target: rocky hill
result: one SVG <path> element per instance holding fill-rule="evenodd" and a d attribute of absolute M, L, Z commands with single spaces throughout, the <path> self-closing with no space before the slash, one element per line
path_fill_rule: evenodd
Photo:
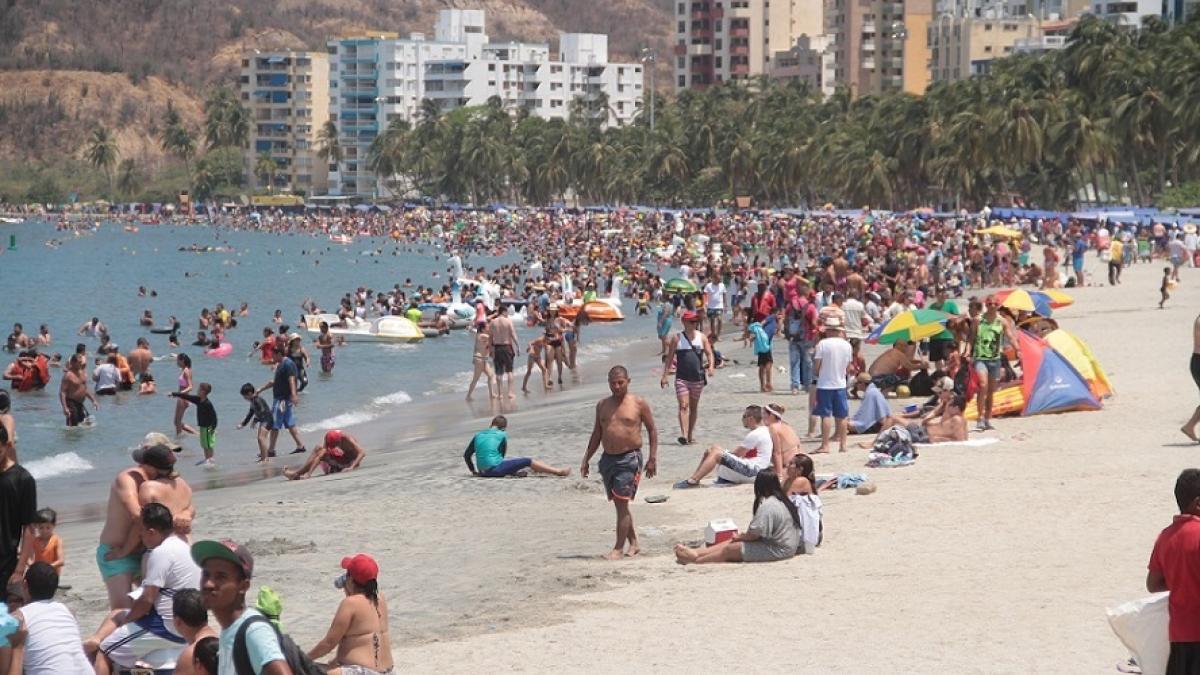
<path fill-rule="evenodd" d="M 330 36 L 366 29 L 431 33 L 437 10 L 448 7 L 486 9 L 489 34 L 492 38 L 554 42 L 559 31 L 609 33 L 611 55 L 631 59 L 642 46 L 655 47 L 666 64 L 672 31 L 671 0 L 481 0 L 466 2 L 439 0 L 109 0 L 82 3 L 77 0 L 0 0 L 0 159 L 39 159 L 50 153 L 76 153 L 86 134 L 99 122 L 115 130 L 123 155 L 152 158 L 161 151 L 153 135 L 167 100 L 172 100 L 187 120 L 198 120 L 204 92 L 217 85 L 234 83 L 240 53 L 247 48 L 321 47 Z"/>

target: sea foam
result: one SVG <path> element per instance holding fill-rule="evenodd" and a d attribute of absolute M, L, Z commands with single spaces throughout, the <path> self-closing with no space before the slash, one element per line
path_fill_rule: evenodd
<path fill-rule="evenodd" d="M 327 429 L 347 427 L 367 422 L 378 418 L 389 412 L 390 408 L 411 402 L 412 398 L 407 392 L 399 391 L 374 398 L 365 408 L 358 410 L 345 412 L 308 425 L 299 426 L 300 432 L 307 433 Z"/>
<path fill-rule="evenodd" d="M 94 468 L 92 464 L 74 452 L 67 452 L 31 461 L 22 465 L 36 480 L 41 480 L 89 471 Z"/>

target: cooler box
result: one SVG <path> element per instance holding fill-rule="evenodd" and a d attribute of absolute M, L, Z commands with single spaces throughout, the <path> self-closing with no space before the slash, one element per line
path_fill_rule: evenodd
<path fill-rule="evenodd" d="M 733 520 L 729 519 L 717 519 L 709 522 L 705 529 L 705 542 L 708 547 L 730 539 L 739 531 Z"/>

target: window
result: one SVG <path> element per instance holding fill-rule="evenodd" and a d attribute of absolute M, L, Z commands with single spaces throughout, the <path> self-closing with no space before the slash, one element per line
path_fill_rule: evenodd
<path fill-rule="evenodd" d="M 678 76 L 678 81 L 677 86 L 681 88 L 686 87 L 686 77 L 683 75 Z"/>
<path fill-rule="evenodd" d="M 715 67 L 718 68 L 722 68 L 723 66 L 723 58 L 720 56 L 716 56 L 715 59 Z"/>
<path fill-rule="evenodd" d="M 494 72 L 495 70 L 495 65 L 493 62 L 492 64 L 488 64 L 488 71 L 490 72 Z"/>
<path fill-rule="evenodd" d="M 987 22 L 984 26 L 984 30 L 987 31 L 992 31 L 993 29 L 993 24 Z"/>
<path fill-rule="evenodd" d="M 677 59 L 677 68 L 681 69 L 686 67 L 686 57 L 680 55 Z"/>
<path fill-rule="evenodd" d="M 988 45 L 984 47 L 984 52 L 987 53 L 991 53 L 993 49 L 991 45 Z"/>
<path fill-rule="evenodd" d="M 679 3 L 677 6 L 677 14 L 684 14 L 686 11 L 686 7 L 685 3 Z"/>
<path fill-rule="evenodd" d="M 677 25 L 677 33 L 686 33 L 687 29 L 686 26 L 686 22 L 680 21 Z"/>

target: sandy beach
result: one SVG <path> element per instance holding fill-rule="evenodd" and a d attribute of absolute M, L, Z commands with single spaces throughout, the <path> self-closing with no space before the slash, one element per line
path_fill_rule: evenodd
<path fill-rule="evenodd" d="M 638 558 L 609 564 L 596 558 L 612 544 L 613 515 L 595 473 L 586 481 L 576 475 L 592 427 L 593 403 L 608 392 L 600 373 L 616 359 L 590 363 L 583 384 L 510 414 L 510 452 L 573 468 L 572 477 L 482 480 L 468 476 L 460 458 L 471 432 L 486 426 L 487 404 L 448 403 L 418 429 L 398 429 L 379 419 L 360 432 L 371 448 L 419 442 L 425 462 L 384 452 L 373 454 L 361 471 L 297 484 L 278 480 L 198 493 L 197 537 L 229 537 L 247 543 L 257 559 L 255 586 L 270 585 L 284 596 L 284 627 L 307 649 L 321 637 L 342 594 L 331 585 L 342 556 L 364 550 L 379 559 L 381 588 L 389 597 L 398 672 L 656 672 L 719 668 L 753 672 L 786 667 L 818 672 L 1109 672 L 1126 654 L 1105 623 L 1104 608 L 1143 595 L 1146 564 L 1154 537 L 1176 511 L 1170 489 L 1180 469 L 1198 464 L 1199 449 L 1177 430 L 1197 403 L 1186 368 L 1199 276 L 1188 269 L 1166 310 L 1156 310 L 1161 263 L 1127 268 L 1122 286 L 1070 289 L 1077 304 L 1056 314 L 1063 326 L 1089 342 L 1118 392 L 1099 412 L 998 419 L 990 447 L 929 447 L 911 468 L 866 469 L 864 450 L 816 457 L 817 473 L 863 472 L 879 487 L 875 495 L 824 492 L 825 541 L 817 554 L 774 564 L 680 567 L 670 551 L 676 541 L 697 541 L 708 519 L 731 516 L 743 528 L 750 520 L 750 487 L 673 491 L 670 484 L 690 473 L 704 447 L 737 445 L 741 407 L 762 401 L 748 351 L 728 337 L 718 347 L 742 363 L 719 371 L 704 395 L 696 446 L 678 447 L 673 391 L 658 388 L 653 335 L 629 345 L 633 392 L 650 399 L 660 430 L 659 477 L 643 480 L 634 512 L 643 552 Z M 68 553 L 64 596 L 87 630 L 98 624 L 105 601 L 93 560 L 97 522 L 61 526 Z M 769 396 L 789 408 L 788 420 L 802 433 L 804 399 L 783 392 Z M 1088 271 L 1099 281 L 1103 264 L 1089 254 Z M 643 495 L 669 494 L 666 504 L 646 505 Z M 776 344 L 776 365 L 786 365 L 786 344 Z M 786 389 L 786 377 L 776 374 L 776 388 Z"/>

